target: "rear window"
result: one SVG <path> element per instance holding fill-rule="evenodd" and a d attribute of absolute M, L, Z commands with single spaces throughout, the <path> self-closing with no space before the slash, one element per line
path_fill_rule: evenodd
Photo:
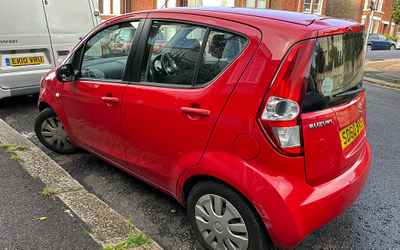
<path fill-rule="evenodd" d="M 309 111 L 333 105 L 340 101 L 353 97 L 340 94 L 353 89 L 362 87 L 364 56 L 364 32 L 357 33 L 349 33 L 338 35 L 318 38 L 315 47 L 306 96 L 303 104 L 305 111 Z"/>

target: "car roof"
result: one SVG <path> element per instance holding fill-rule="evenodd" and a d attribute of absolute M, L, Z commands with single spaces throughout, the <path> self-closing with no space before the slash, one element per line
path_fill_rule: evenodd
<path fill-rule="evenodd" d="M 231 17 L 232 14 L 237 15 L 244 17 L 248 16 L 251 17 L 257 17 L 286 22 L 306 26 L 310 25 L 316 20 L 324 19 L 325 18 L 317 15 L 300 13 L 301 12 L 296 12 L 277 10 L 267 9 L 245 8 L 214 7 L 192 8 L 184 7 L 179 8 L 167 8 L 144 11 L 145 12 L 158 12 L 181 13 L 186 13 L 202 15 L 208 15 L 223 18 L 228 15 Z"/>

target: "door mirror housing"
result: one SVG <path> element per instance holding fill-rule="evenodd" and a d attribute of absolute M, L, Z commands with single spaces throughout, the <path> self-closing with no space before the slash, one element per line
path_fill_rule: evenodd
<path fill-rule="evenodd" d="M 61 66 L 60 66 L 57 71 L 57 77 L 59 81 L 63 82 L 67 82 L 74 81 L 75 79 L 75 75 L 74 70 L 72 64 L 65 64 Z"/>

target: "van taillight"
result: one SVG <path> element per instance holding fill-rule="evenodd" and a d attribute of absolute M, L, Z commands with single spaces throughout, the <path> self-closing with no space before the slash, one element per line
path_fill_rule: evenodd
<path fill-rule="evenodd" d="M 285 57 L 272 84 L 265 97 L 259 117 L 259 120 L 268 137 L 280 152 L 287 154 L 294 155 L 300 155 L 303 151 L 301 135 L 301 126 L 299 116 L 301 112 L 300 105 L 305 92 L 305 85 L 309 76 L 312 57 L 315 44 L 315 39 L 311 39 L 299 43 L 293 46 Z"/>

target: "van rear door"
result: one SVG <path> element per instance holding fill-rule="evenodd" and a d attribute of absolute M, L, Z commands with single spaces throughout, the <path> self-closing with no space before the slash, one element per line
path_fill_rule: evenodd
<path fill-rule="evenodd" d="M 75 44 L 79 42 L 81 37 L 85 35 L 97 25 L 97 20 L 94 7 L 92 0 L 70 0 L 66 1 L 54 0 L 43 0 L 44 7 L 46 15 L 48 27 L 51 39 L 56 64 L 59 64 L 68 54 Z"/>
<path fill-rule="evenodd" d="M 23 0 L 14 0 L 12 1 L 0 1 L 0 9 L 2 13 L 0 17 L 0 90 L 12 92 L 16 89 L 20 89 L 39 88 L 39 82 L 42 75 L 50 69 L 53 63 L 48 31 L 41 1 Z"/>
<path fill-rule="evenodd" d="M 347 32 L 342 34 L 328 35 L 317 38 L 316 44 L 313 56 L 311 71 L 305 96 L 303 99 L 301 120 L 307 181 L 314 186 L 335 178 L 351 167 L 357 165 L 365 155 L 367 142 L 366 133 L 365 93 L 362 84 L 363 76 L 364 52 L 364 35 L 362 29 L 358 32 Z"/>

